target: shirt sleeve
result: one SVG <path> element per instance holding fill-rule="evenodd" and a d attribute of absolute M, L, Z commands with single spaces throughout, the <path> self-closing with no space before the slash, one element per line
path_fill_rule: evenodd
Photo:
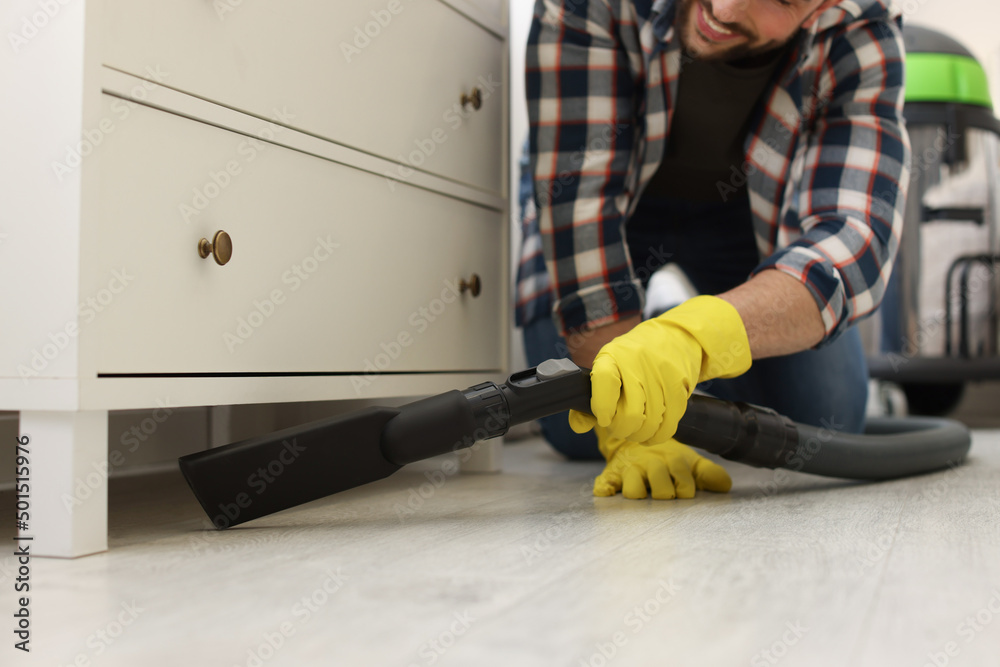
<path fill-rule="evenodd" d="M 536 0 L 527 46 L 525 78 L 529 120 L 530 167 L 545 264 L 551 280 L 554 299 L 552 306 L 557 329 L 564 336 L 576 330 L 611 323 L 642 312 L 642 286 L 632 270 L 623 232 L 629 199 L 626 181 L 635 146 L 637 87 L 627 52 L 616 33 L 621 24 L 606 0 Z"/>
<path fill-rule="evenodd" d="M 816 348 L 829 344 L 853 323 L 875 311 L 882 300 L 899 245 L 909 179 L 910 144 L 903 120 L 904 47 L 899 23 L 889 18 L 848 27 L 833 39 L 828 56 L 818 79 L 820 103 L 826 102 L 809 134 L 802 174 L 794 194 L 801 236 L 765 260 L 752 274 L 774 268 L 798 279 L 810 290 L 820 310 L 826 334 Z M 785 221 L 785 227 L 796 226 L 794 221 Z"/>

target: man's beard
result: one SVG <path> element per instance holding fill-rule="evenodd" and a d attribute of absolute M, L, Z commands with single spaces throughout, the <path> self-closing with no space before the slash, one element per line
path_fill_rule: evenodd
<path fill-rule="evenodd" d="M 701 0 L 680 0 L 675 21 L 675 25 L 679 27 L 679 35 L 686 54 L 695 59 L 710 61 L 721 61 L 730 62 L 754 57 L 779 48 L 783 44 L 774 40 L 765 44 L 755 45 L 758 36 L 741 25 L 722 24 L 725 28 L 741 35 L 745 38 L 738 43 L 706 55 L 701 54 L 690 48 L 690 44 L 694 42 L 692 33 L 696 28 L 697 21 L 692 21 L 697 4 L 701 4 L 705 9 L 707 14 L 712 15 L 710 6 Z M 718 20 L 714 15 L 713 19 Z"/>

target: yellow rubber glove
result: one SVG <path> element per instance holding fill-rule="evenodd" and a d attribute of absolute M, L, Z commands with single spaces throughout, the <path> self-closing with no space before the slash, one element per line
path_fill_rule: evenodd
<path fill-rule="evenodd" d="M 686 446 L 672 439 L 662 443 L 651 445 L 642 445 L 628 440 L 612 437 L 601 427 L 597 427 L 598 444 L 607 461 L 604 471 L 595 479 L 593 492 L 594 496 L 612 496 L 621 491 L 625 498 L 640 499 L 647 497 L 647 486 L 654 499 L 694 498 L 696 488 L 723 493 L 728 492 L 732 485 L 731 479 L 725 469 Z"/>
<path fill-rule="evenodd" d="M 593 416 L 570 410 L 569 419 L 571 428 L 578 433 L 586 432 L 596 425 L 607 427 L 609 436 L 643 444 L 663 443 L 673 436 L 695 386 L 700 382 L 711 379 L 736 377 L 750 369 L 751 357 L 748 337 L 741 318 L 734 306 L 716 296 L 697 296 L 657 317 L 643 322 L 605 345 L 596 356 L 591 372 Z"/>

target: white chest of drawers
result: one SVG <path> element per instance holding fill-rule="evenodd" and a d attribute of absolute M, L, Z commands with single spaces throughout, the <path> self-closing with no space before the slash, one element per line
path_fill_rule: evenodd
<path fill-rule="evenodd" d="M 106 549 L 106 489 L 102 486 L 80 503 L 72 488 L 106 458 L 108 410 L 181 406 L 366 398 L 428 394 L 499 376 L 506 370 L 508 291 L 508 76 L 505 0 L 397 0 L 264 2 L 112 0 L 57 4 L 50 17 L 35 3 L 16 0 L 4 11 L 21 32 L 3 57 L 5 158 L 0 169 L 4 207 L 0 223 L 0 409 L 21 411 L 21 431 L 32 437 L 32 533 L 38 555 L 76 556 Z M 215 257 L 201 242 L 218 238 Z M 231 258 L 221 249 L 231 239 Z"/>

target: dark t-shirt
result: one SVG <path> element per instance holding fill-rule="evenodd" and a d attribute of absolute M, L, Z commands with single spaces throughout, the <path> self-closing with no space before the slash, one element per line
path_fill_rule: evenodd
<path fill-rule="evenodd" d="M 653 196 L 671 197 L 693 201 L 716 201 L 720 200 L 719 181 L 729 184 L 733 179 L 733 165 L 739 171 L 745 159 L 744 145 L 753 111 L 787 49 L 781 48 L 756 58 L 753 62 L 733 63 L 693 60 L 683 65 L 678 84 L 677 102 L 662 163 L 643 192 Z M 745 189 L 745 183 L 741 179 L 732 184 L 740 189 Z"/>

